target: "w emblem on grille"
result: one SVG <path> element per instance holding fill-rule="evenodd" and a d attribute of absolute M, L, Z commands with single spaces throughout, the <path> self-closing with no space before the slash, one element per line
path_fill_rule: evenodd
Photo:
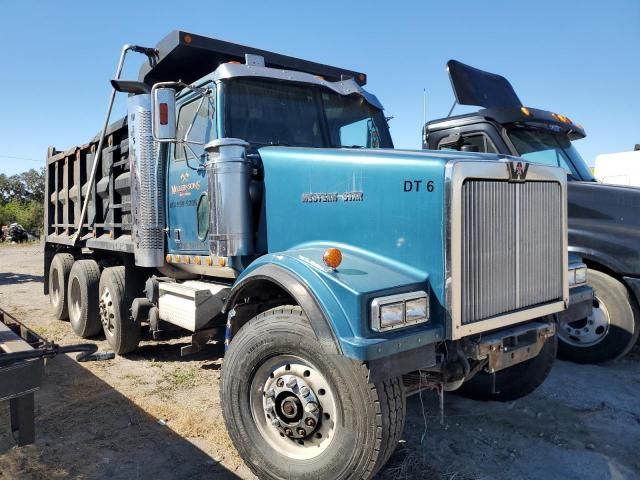
<path fill-rule="evenodd" d="M 507 164 L 508 165 L 509 177 L 510 181 L 525 181 L 529 165 L 527 162 L 519 161 L 512 161 Z"/>

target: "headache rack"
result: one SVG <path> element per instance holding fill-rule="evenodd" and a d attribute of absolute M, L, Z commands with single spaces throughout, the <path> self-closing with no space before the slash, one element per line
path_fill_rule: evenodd
<path fill-rule="evenodd" d="M 140 68 L 139 79 L 149 85 L 163 81 L 176 81 L 180 80 L 186 83 L 191 83 L 216 70 L 220 64 L 228 62 L 236 62 L 245 63 L 245 54 L 262 56 L 266 67 L 303 72 L 324 77 L 328 81 L 334 82 L 353 78 L 361 86 L 366 84 L 366 74 L 359 72 L 340 68 L 242 45 L 215 39 L 182 31 L 175 30 L 162 39 L 156 46 L 158 53 L 157 63 L 154 67 L 146 63 Z"/>

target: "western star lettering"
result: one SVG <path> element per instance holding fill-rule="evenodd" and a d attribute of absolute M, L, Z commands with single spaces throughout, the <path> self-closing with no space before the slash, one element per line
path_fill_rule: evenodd
<path fill-rule="evenodd" d="M 302 193 L 302 203 L 333 203 L 341 201 L 346 202 L 355 202 L 364 200 L 364 193 L 359 191 L 354 191 L 350 192 L 339 193 L 335 192 L 311 193 Z"/>

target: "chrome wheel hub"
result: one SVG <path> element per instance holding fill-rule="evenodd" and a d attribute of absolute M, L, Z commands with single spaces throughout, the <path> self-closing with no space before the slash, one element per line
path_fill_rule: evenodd
<path fill-rule="evenodd" d="M 112 298 L 108 289 L 105 290 L 100 299 L 99 304 L 100 318 L 102 324 L 106 332 L 112 333 L 114 326 L 115 312 L 113 306 L 113 302 Z"/>
<path fill-rule="evenodd" d="M 562 325 L 558 330 L 558 334 L 561 340 L 573 346 L 582 347 L 589 347 L 599 343 L 608 335 L 610 328 L 610 315 L 605 305 L 595 296 L 592 314 L 586 318 Z"/>
<path fill-rule="evenodd" d="M 265 394 L 263 398 L 263 406 L 267 419 L 271 420 L 271 425 L 287 436 L 296 439 L 305 438 L 313 434 L 319 424 L 321 412 L 316 394 L 304 379 L 294 374 L 287 374 L 269 380 L 265 385 Z"/>
<path fill-rule="evenodd" d="M 337 406 L 336 399 L 326 379 L 313 365 L 297 357 L 289 356 L 278 356 L 266 360 L 257 370 L 251 383 L 250 401 L 252 414 L 259 431 L 265 440 L 279 452 L 292 458 L 307 459 L 318 456 L 332 441 L 337 418 Z"/>

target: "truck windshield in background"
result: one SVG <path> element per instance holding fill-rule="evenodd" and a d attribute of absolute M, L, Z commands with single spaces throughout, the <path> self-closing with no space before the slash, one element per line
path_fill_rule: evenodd
<path fill-rule="evenodd" d="M 229 82 L 225 91 L 227 106 L 227 136 L 243 139 L 256 146 L 277 145 L 309 147 L 342 147 L 389 148 L 393 147 L 385 118 L 382 111 L 369 104 L 361 95 L 344 96 L 321 88 L 304 85 L 249 79 L 237 79 Z"/>
<path fill-rule="evenodd" d="M 577 179 L 587 181 L 595 181 L 585 162 L 566 135 L 539 129 L 529 129 L 520 128 L 508 130 L 508 136 L 520 156 L 533 163 L 543 164 L 553 166 L 560 166 Z"/>

